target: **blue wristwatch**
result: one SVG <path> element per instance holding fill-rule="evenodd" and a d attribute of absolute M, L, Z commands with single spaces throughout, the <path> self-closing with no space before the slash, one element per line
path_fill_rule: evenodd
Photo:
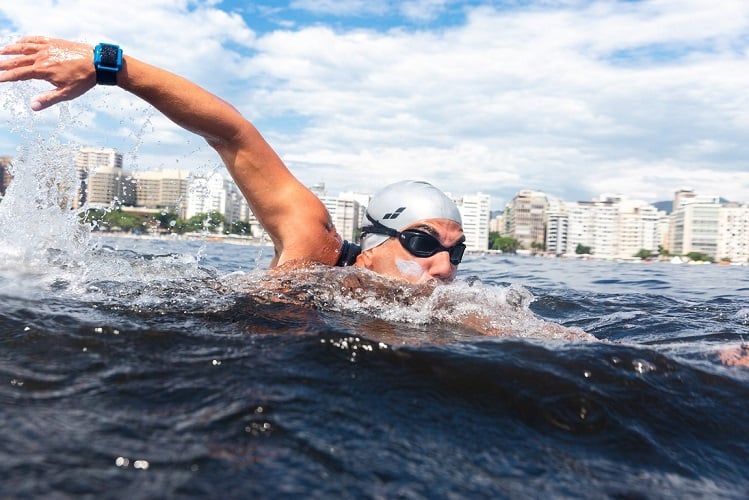
<path fill-rule="evenodd" d="M 94 64 L 96 71 L 96 78 L 97 84 L 108 85 L 117 85 L 117 74 L 122 67 L 122 51 L 119 46 L 111 44 L 101 43 L 94 48 Z"/>

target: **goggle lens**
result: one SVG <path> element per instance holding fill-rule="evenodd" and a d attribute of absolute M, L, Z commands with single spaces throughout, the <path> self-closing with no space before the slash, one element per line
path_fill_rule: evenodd
<path fill-rule="evenodd" d="M 441 251 L 448 251 L 450 262 L 454 265 L 460 264 L 465 250 L 465 244 L 460 243 L 448 248 L 442 246 L 438 240 L 433 236 L 427 233 L 416 230 L 408 230 L 400 232 L 399 239 L 402 246 L 414 256 L 423 258 L 430 257 Z"/>

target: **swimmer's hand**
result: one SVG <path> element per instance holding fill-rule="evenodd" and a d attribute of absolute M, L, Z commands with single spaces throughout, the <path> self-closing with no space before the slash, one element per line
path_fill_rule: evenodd
<path fill-rule="evenodd" d="M 730 366 L 742 366 L 749 367 L 749 346 L 743 343 L 741 346 L 724 349 L 719 353 L 720 361 L 724 364 Z"/>
<path fill-rule="evenodd" d="M 44 80 L 53 85 L 54 89 L 34 97 L 29 105 L 36 112 L 60 102 L 74 99 L 82 95 L 96 85 L 96 75 L 93 63 L 93 47 L 86 44 L 38 36 L 24 37 L 13 43 L 0 48 L 0 56 L 16 56 L 0 59 L 0 82 L 6 82 L 30 80 Z"/>

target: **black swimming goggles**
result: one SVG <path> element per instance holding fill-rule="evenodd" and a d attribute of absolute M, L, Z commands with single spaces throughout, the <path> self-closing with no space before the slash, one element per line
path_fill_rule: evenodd
<path fill-rule="evenodd" d="M 362 227 L 362 234 L 377 234 L 386 235 L 398 239 L 403 248 L 416 257 L 425 258 L 430 257 L 439 252 L 444 251 L 448 252 L 451 264 L 457 266 L 461 262 L 466 246 L 463 242 L 448 248 L 441 245 L 439 241 L 432 235 L 426 232 L 415 229 L 409 229 L 402 231 L 398 231 L 388 227 L 366 214 L 367 218 L 373 225 Z"/>

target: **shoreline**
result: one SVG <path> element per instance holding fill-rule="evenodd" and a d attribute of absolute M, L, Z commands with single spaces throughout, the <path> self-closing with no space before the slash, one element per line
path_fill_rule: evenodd
<path fill-rule="evenodd" d="M 747 263 L 693 261 L 677 256 L 644 260 L 633 258 L 599 257 L 591 255 L 569 256 L 561 256 L 542 254 L 506 253 L 496 250 L 488 250 L 484 251 L 466 251 L 467 255 L 475 256 L 488 255 L 510 258 L 530 258 L 557 259 L 574 261 L 601 262 L 631 264 L 647 264 L 662 263 L 676 265 L 710 265 L 744 267 Z M 214 242 L 238 245 L 261 247 L 272 247 L 270 241 L 249 236 L 212 234 L 188 233 L 180 235 L 172 233 L 168 234 L 137 234 L 121 232 L 98 232 L 91 232 L 92 236 L 136 239 L 191 241 L 197 241 Z"/>

